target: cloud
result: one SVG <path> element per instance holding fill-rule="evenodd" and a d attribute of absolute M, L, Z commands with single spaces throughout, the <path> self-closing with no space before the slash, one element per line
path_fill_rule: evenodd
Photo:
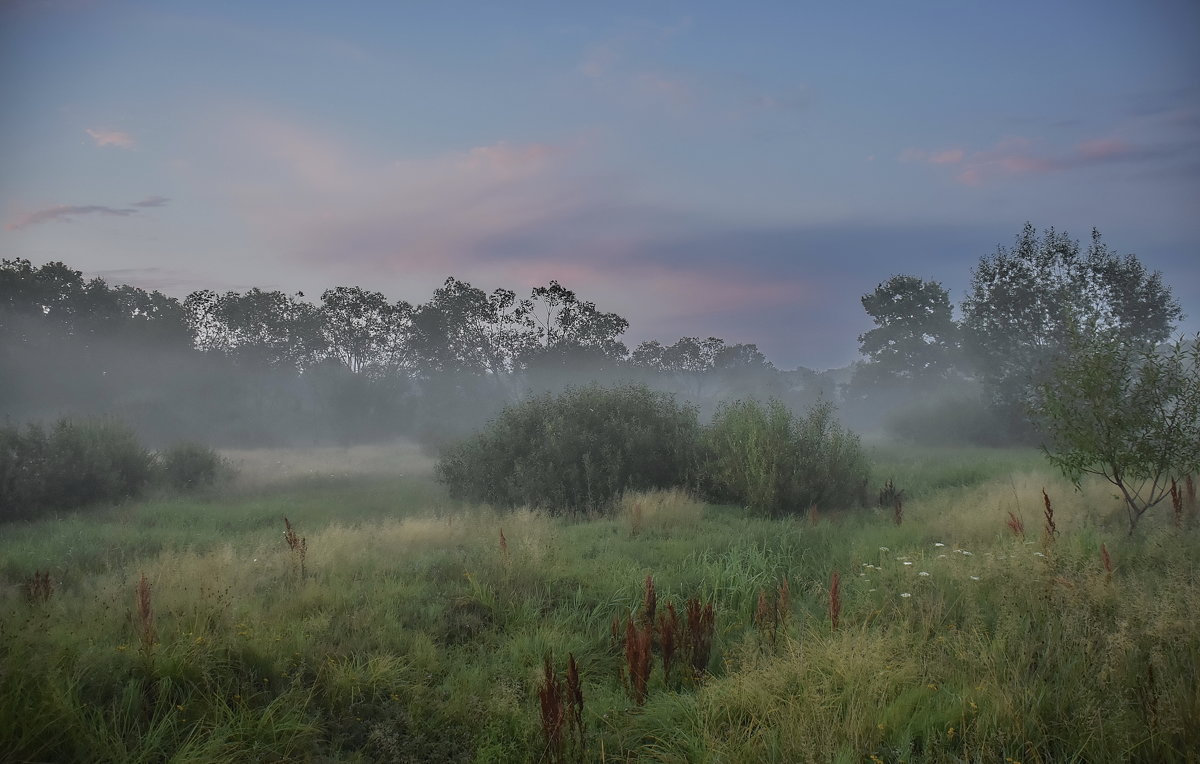
<path fill-rule="evenodd" d="M 71 222 L 72 218 L 89 215 L 127 217 L 138 213 L 141 209 L 163 207 L 171 200 L 165 197 L 154 195 L 132 203 L 128 207 L 120 208 L 101 205 L 56 205 L 31 212 L 5 225 L 6 230 L 15 231 L 40 224 L 58 221 Z"/>
<path fill-rule="evenodd" d="M 151 208 L 162 207 L 169 203 L 170 199 L 166 197 L 158 195 L 153 195 L 131 204 L 131 206 L 141 208 Z"/>
<path fill-rule="evenodd" d="M 1152 162 L 1178 156 L 1192 149 L 1185 143 L 1170 145 L 1138 145 L 1118 138 L 1096 138 L 1082 141 L 1066 149 L 1041 148 L 1031 138 L 1012 136 L 1003 139 L 987 149 L 972 151 L 957 148 L 929 151 L 917 148 L 906 148 L 898 157 L 901 162 L 918 162 L 939 165 L 954 165 L 959 167 L 954 179 L 963 185 L 978 186 L 1000 179 L 1059 173 L 1119 163 Z"/>
<path fill-rule="evenodd" d="M 56 221 L 62 221 L 69 222 L 73 217 L 85 215 L 120 216 L 128 216 L 136 213 L 137 209 L 119 208 L 98 205 L 68 206 L 59 205 L 35 211 L 24 216 L 6 225 L 6 230 L 14 231 L 38 224 Z"/>
<path fill-rule="evenodd" d="M 102 147 L 111 146 L 128 149 L 135 147 L 135 140 L 129 133 L 118 131 L 96 130 L 90 128 L 85 131 L 92 139 L 96 146 Z"/>

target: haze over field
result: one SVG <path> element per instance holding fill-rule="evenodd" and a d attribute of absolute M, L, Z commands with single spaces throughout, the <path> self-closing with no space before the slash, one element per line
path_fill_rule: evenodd
<path fill-rule="evenodd" d="M 1113 6 L 1090 3 L 878 3 L 852 9 L 832 4 L 482 4 L 455 6 L 198 3 L 8 2 L 0 10 L 0 256 L 42 262 L 60 260 L 91 275 L 181 297 L 196 289 L 278 289 L 315 295 L 338 284 L 356 284 L 417 304 L 450 274 L 486 290 L 506 287 L 522 294 L 553 279 L 631 322 L 625 343 L 716 335 L 732 343 L 755 343 L 778 368 L 843 366 L 855 358 L 857 336 L 872 326 L 858 299 L 896 272 L 942 281 L 958 303 L 979 258 L 1011 242 L 1025 220 L 1084 239 L 1096 225 L 1116 252 L 1135 252 L 1150 270 L 1161 270 L 1187 316 L 1178 329 L 1193 333 L 1200 322 L 1200 57 L 1194 44 L 1200 9 L 1194 3 L 1162 1 Z"/>

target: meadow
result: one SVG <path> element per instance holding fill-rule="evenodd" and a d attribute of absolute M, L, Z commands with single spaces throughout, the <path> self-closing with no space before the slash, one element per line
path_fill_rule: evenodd
<path fill-rule="evenodd" d="M 901 507 L 815 511 L 773 520 L 736 507 L 706 505 L 677 490 L 627 495 L 614 515 L 583 520 L 453 502 L 432 478 L 431 461 L 410 446 L 373 449 L 229 452 L 240 472 L 236 482 L 197 497 L 159 496 L 0 528 L 0 760 L 151 762 L 374 761 L 1063 762 L 1196 760 L 1200 744 L 1200 586 L 1195 502 L 1176 518 L 1163 506 L 1130 538 L 1116 497 L 1097 482 L 1077 492 L 1031 450 L 870 448 L 875 483 L 890 479 L 904 492 Z"/>

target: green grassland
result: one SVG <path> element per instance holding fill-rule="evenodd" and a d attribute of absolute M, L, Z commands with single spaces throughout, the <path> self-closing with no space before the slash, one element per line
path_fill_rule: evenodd
<path fill-rule="evenodd" d="M 324 470 L 330 455 L 245 453 L 241 482 L 200 498 L 160 498 L 0 528 L 0 760 L 149 762 L 372 761 L 552 761 L 542 730 L 538 692 L 547 655 L 561 673 L 570 653 L 580 665 L 585 733 L 560 749 L 566 761 L 877 761 L 1066 762 L 1194 760 L 1200 747 L 1200 590 L 1196 517 L 1175 528 L 1169 506 L 1155 511 L 1134 539 L 1125 535 L 1119 502 L 1098 483 L 1077 493 L 1030 451 L 874 449 L 873 475 L 906 490 L 901 525 L 890 510 L 819 510 L 787 520 L 766 520 L 739 508 L 704 505 L 677 491 L 627 496 L 613 517 L 582 520 L 457 505 L 432 480 L 427 459 L 403 453 L 345 458 L 379 468 Z M 714 648 L 702 673 L 675 668 L 667 678 L 656 655 L 644 704 L 635 703 L 621 678 L 626 658 L 611 623 L 638 617 L 648 575 L 654 580 L 659 610 L 694 597 L 715 606 Z M 1058 535 L 1051 541 L 1043 531 L 1042 488 L 1052 500 Z M 839 574 L 840 623 L 830 623 L 830 592 L 834 571 Z M 303 558 L 285 542 L 284 515 L 305 542 Z M 28 590 L 34 572 L 48 570 L 52 592 Z M 770 623 L 756 617 L 760 600 L 772 602 Z M 1008 527 L 1010 512 L 1024 522 L 1024 537 Z M 137 591 L 144 575 L 148 593 L 140 611 Z M 779 611 L 779 588 L 790 592 Z"/>

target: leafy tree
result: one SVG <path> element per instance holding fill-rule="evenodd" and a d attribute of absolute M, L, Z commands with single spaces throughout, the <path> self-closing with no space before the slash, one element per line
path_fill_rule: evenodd
<path fill-rule="evenodd" d="M 196 345 L 200 350 L 221 352 L 240 362 L 277 368 L 303 369 L 319 361 L 325 354 L 322 332 L 322 315 L 317 307 L 303 300 L 304 294 L 288 295 L 279 291 L 265 291 L 254 288 L 243 294 L 231 291 L 224 294 L 203 290 L 192 293 L 184 301 L 184 311 Z"/>
<path fill-rule="evenodd" d="M 1070 322 L 1077 320 L 1133 344 L 1159 342 L 1167 338 L 1182 312 L 1158 272 L 1148 273 L 1135 255 L 1117 256 L 1102 241 L 1098 231 L 1093 230 L 1090 246 L 1082 252 L 1078 241 L 1050 227 L 1040 238 L 1035 228 L 1028 222 L 1012 248 L 999 247 L 994 255 L 982 258 L 973 273 L 969 294 L 962 306 L 964 344 L 972 358 L 977 374 L 989 389 L 993 405 L 1016 422 L 1048 365 L 1067 349 Z"/>
<path fill-rule="evenodd" d="M 407 302 L 392 303 L 380 292 L 371 292 L 358 287 L 343 287 L 325 290 L 321 297 L 321 326 L 327 352 L 354 373 L 369 370 L 378 375 L 396 370 L 403 363 L 406 347 L 405 337 L 412 308 Z"/>
<path fill-rule="evenodd" d="M 1163 349 L 1129 340 L 1112 331 L 1099 330 L 1094 323 L 1085 330 L 1071 330 L 1068 352 L 1054 365 L 1047 379 L 1039 385 L 1030 410 L 1048 441 L 1042 447 L 1049 460 L 1078 486 L 1084 474 L 1099 475 L 1118 488 L 1124 501 L 1131 535 L 1143 515 L 1169 495 L 1174 481 L 1200 470 L 1200 334 L 1190 343 L 1181 340 Z"/>
<path fill-rule="evenodd" d="M 878 285 L 874 291 L 861 297 L 862 305 L 875 323 L 875 328 L 859 336 L 860 352 L 869 360 L 856 371 L 856 386 L 881 382 L 925 383 L 946 379 L 954 369 L 958 329 L 953 319 L 949 294 L 940 283 L 906 275 L 897 275 Z"/>
<path fill-rule="evenodd" d="M 540 362 L 591 361 L 603 363 L 626 358 L 627 347 L 617 338 L 628 328 L 628 321 L 615 313 L 599 312 L 594 303 L 580 300 L 573 291 L 561 286 L 557 281 L 551 281 L 548 286 L 533 288 L 531 296 L 531 314 L 539 330 L 540 346 L 528 354 L 530 360 Z"/>
<path fill-rule="evenodd" d="M 489 294 L 451 276 L 433 295 L 430 301 L 417 307 L 413 312 L 410 341 L 415 364 L 426 374 L 461 372 L 479 375 L 487 374 L 500 375 L 515 370 L 521 357 L 536 344 L 536 329 L 530 316 L 532 307 L 529 301 L 516 299 L 515 293 L 508 290 L 498 289 Z"/>

